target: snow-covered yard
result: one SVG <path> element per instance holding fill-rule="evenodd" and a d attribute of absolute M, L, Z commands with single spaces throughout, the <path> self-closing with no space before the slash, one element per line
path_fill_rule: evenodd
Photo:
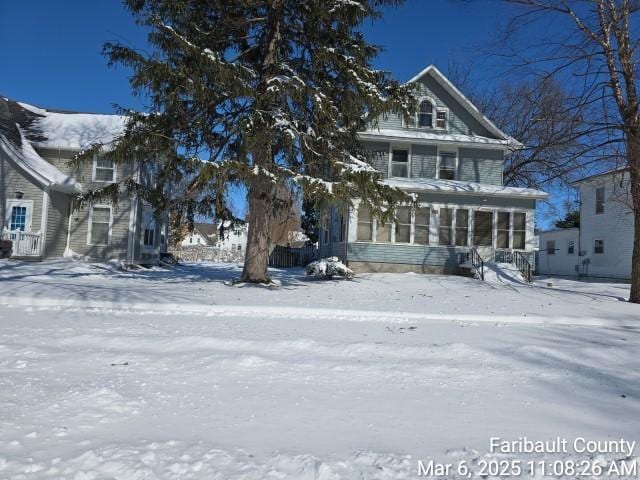
<path fill-rule="evenodd" d="M 118 272 L 107 266 L 60 261 L 29 264 L 0 261 L 0 478 L 137 479 L 389 479 L 418 478 L 418 460 L 488 459 L 489 437 L 546 439 L 555 437 L 640 440 L 640 308 L 624 302 L 629 285 L 552 279 L 530 287 L 496 275 L 490 283 L 457 277 L 386 274 L 362 275 L 349 282 L 305 280 L 302 271 L 273 271 L 282 286 L 278 289 L 226 287 L 223 282 L 239 274 L 238 266 L 197 264 L 131 273 Z"/>

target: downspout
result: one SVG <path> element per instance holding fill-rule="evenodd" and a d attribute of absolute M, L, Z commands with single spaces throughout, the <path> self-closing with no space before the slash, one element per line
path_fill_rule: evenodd
<path fill-rule="evenodd" d="M 349 235 L 350 213 L 350 206 L 348 202 L 347 201 L 346 210 L 345 226 L 344 241 L 344 261 L 345 265 L 348 265 L 348 247 Z"/>

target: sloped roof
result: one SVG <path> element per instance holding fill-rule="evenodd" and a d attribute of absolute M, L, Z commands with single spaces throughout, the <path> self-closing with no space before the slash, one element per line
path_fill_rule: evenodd
<path fill-rule="evenodd" d="M 429 65 L 411 78 L 407 83 L 412 83 L 417 81 L 425 75 L 430 75 L 480 123 L 490 132 L 504 140 L 507 140 L 511 146 L 519 148 L 523 146 L 520 142 L 507 134 L 501 130 L 474 105 L 448 78 L 433 65 Z"/>
<path fill-rule="evenodd" d="M 36 130 L 30 130 L 37 120 L 37 115 L 30 111 L 23 108 L 16 102 L 0 97 L 0 152 L 17 166 L 26 172 L 39 183 L 44 186 L 52 189 L 69 193 L 79 192 L 82 188 L 80 183 L 62 172 L 41 157 L 29 142 L 41 140 L 45 138 Z M 23 128 L 30 132 L 28 136 L 24 133 Z"/>
<path fill-rule="evenodd" d="M 79 150 L 87 148 L 96 143 L 100 143 L 107 146 L 125 132 L 127 117 L 119 115 L 89 113 L 42 109 L 22 102 L 16 102 L 30 118 L 29 124 L 19 125 L 25 132 L 25 136 L 31 141 L 43 147 Z"/>
<path fill-rule="evenodd" d="M 422 191 L 429 192 L 451 194 L 480 195 L 487 195 L 517 198 L 544 199 L 548 198 L 548 194 L 540 190 L 529 188 L 525 188 L 488 184 L 450 180 L 443 180 L 415 178 L 410 179 L 394 178 L 383 180 L 384 184 L 404 190 L 418 192 Z"/>
<path fill-rule="evenodd" d="M 628 167 L 620 167 L 599 173 L 596 173 L 571 182 L 571 185 L 576 185 L 593 179 L 599 177 L 607 176 L 617 174 L 624 173 L 628 171 Z"/>

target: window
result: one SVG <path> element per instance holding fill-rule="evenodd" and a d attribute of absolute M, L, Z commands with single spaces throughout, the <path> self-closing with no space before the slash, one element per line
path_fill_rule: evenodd
<path fill-rule="evenodd" d="M 603 187 L 600 187 L 596 188 L 596 196 L 595 213 L 598 214 L 603 214 L 605 209 L 605 204 L 604 206 L 605 198 L 605 188 Z"/>
<path fill-rule="evenodd" d="M 548 255 L 555 255 L 556 250 L 555 245 L 555 240 L 547 240 L 546 245 L 546 251 Z"/>
<path fill-rule="evenodd" d="M 468 243 L 468 231 L 469 211 L 465 209 L 456 209 L 455 234 L 455 246 L 466 246 Z"/>
<path fill-rule="evenodd" d="M 595 240 L 594 243 L 594 254 L 603 254 L 604 252 L 604 241 L 602 240 Z"/>
<path fill-rule="evenodd" d="M 392 154 L 391 177 L 408 177 L 408 150 L 393 150 Z"/>
<path fill-rule="evenodd" d="M 424 100 L 420 102 L 418 110 L 418 126 L 422 127 L 433 128 L 433 104 L 428 100 Z"/>
<path fill-rule="evenodd" d="M 498 212 L 497 225 L 497 248 L 510 248 L 510 212 Z"/>
<path fill-rule="evenodd" d="M 143 224 L 144 228 L 143 237 L 143 247 L 148 248 L 153 248 L 157 245 L 155 243 L 156 237 L 155 235 L 156 231 L 156 221 L 155 217 L 151 208 L 145 208 L 143 215 Z M 198 235 L 198 244 L 200 244 L 200 238 Z"/>
<path fill-rule="evenodd" d="M 513 215 L 513 249 L 518 249 L 522 250 L 525 249 L 526 241 L 526 214 L 522 212 L 514 212 Z"/>
<path fill-rule="evenodd" d="M 439 245 L 452 245 L 452 230 L 453 210 L 449 208 L 441 208 L 439 212 L 439 216 L 440 220 L 439 225 Z"/>
<path fill-rule="evenodd" d="M 441 152 L 440 155 L 439 178 L 447 180 L 455 180 L 456 161 L 457 153 L 449 152 Z"/>
<path fill-rule="evenodd" d="M 575 243 L 573 240 L 569 240 L 567 243 L 567 254 L 572 255 L 575 253 Z"/>
<path fill-rule="evenodd" d="M 376 242 L 382 242 L 387 243 L 391 242 L 391 229 L 392 224 L 389 220 L 385 225 L 380 220 L 376 220 Z"/>
<path fill-rule="evenodd" d="M 237 251 L 241 251 L 242 249 L 242 245 L 240 244 L 238 245 L 237 246 Z"/>
<path fill-rule="evenodd" d="M 489 211 L 474 211 L 474 245 L 479 246 L 492 246 L 493 240 L 492 233 L 493 235 L 493 212 Z"/>
<path fill-rule="evenodd" d="M 447 112 L 444 110 L 439 110 L 437 111 L 436 122 L 436 128 L 441 129 L 446 129 L 447 127 Z"/>
<path fill-rule="evenodd" d="M 9 230 L 14 231 L 18 230 L 25 231 L 27 220 L 27 207 L 23 206 L 13 206 L 11 212 Z"/>
<path fill-rule="evenodd" d="M 358 241 L 371 241 L 373 232 L 373 223 L 369 209 L 363 206 L 361 206 L 358 211 L 357 238 Z"/>
<path fill-rule="evenodd" d="M 93 180 L 97 182 L 115 182 L 115 165 L 113 161 L 98 157 L 94 161 L 94 176 Z"/>
<path fill-rule="evenodd" d="M 189 243 L 192 244 L 193 242 L 193 238 L 192 234 L 189 238 Z"/>
<path fill-rule="evenodd" d="M 417 208 L 415 214 L 414 242 L 415 244 L 428 245 L 429 243 L 430 219 L 430 207 L 424 207 L 422 208 Z"/>
<path fill-rule="evenodd" d="M 110 244 L 111 212 L 111 207 L 93 206 L 91 212 L 91 219 L 89 235 L 89 244 L 105 246 Z"/>
<path fill-rule="evenodd" d="M 408 207 L 399 207 L 396 212 L 395 237 L 395 242 L 400 243 L 410 243 L 411 218 L 411 209 Z"/>

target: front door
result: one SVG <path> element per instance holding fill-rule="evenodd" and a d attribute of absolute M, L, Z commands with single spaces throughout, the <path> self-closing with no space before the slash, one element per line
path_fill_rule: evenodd
<path fill-rule="evenodd" d="M 6 203 L 6 210 L 5 227 L 10 231 L 14 231 L 31 232 L 31 226 L 33 207 L 33 200 L 9 199 Z"/>

